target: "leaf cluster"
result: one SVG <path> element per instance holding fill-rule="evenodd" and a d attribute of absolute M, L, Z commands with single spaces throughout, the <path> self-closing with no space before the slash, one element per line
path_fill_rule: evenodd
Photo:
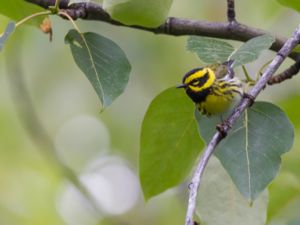
<path fill-rule="evenodd" d="M 248 214 L 254 217 L 260 215 L 259 219 L 254 224 L 263 224 L 266 220 L 265 216 L 268 196 L 266 189 L 276 176 L 280 168 L 282 155 L 291 149 L 294 139 L 294 130 L 291 123 L 283 111 L 277 106 L 268 102 L 256 102 L 253 106 L 244 112 L 224 141 L 217 148 L 214 154 L 219 162 L 214 158 L 207 170 L 204 181 L 210 184 L 214 182 L 225 186 L 224 191 L 232 191 L 239 201 L 235 200 L 240 208 L 236 210 L 244 213 L 250 208 L 245 206 L 243 199 L 254 205 L 253 210 Z M 216 125 L 224 121 L 218 116 L 208 118 L 200 114 L 185 94 L 174 87 L 170 87 L 155 97 L 149 106 L 142 123 L 140 139 L 140 179 L 145 199 L 147 200 L 185 181 L 204 147 L 209 141 L 215 131 Z M 91 32 L 82 33 L 74 22 L 69 18 L 75 26 L 65 35 L 65 42 L 69 45 L 74 59 L 79 68 L 85 75 L 98 95 L 103 109 L 109 106 L 126 88 L 130 75 L 131 65 L 124 51 L 113 41 L 101 35 Z M 269 49 L 276 39 L 269 35 L 261 35 L 246 42 L 236 49 L 229 43 L 218 39 L 196 36 L 189 37 L 187 41 L 187 50 L 197 54 L 200 60 L 206 64 L 217 63 L 234 60 L 233 68 L 239 67 L 257 60 L 262 51 Z M 103 0 L 103 7 L 113 19 L 127 25 L 139 25 L 147 27 L 156 27 L 163 23 L 167 16 L 173 0 L 154 1 L 124 0 Z M 25 17 L 24 12 L 29 14 L 39 13 L 42 9 L 19 0 L 0 3 L 0 13 L 18 21 Z M 206 224 L 220 224 L 213 219 L 226 221 L 223 217 L 208 214 L 206 210 L 212 210 L 219 201 L 213 204 L 209 201 L 220 189 L 210 190 L 207 185 L 200 192 L 199 216 Z M 0 52 L 9 37 L 21 23 L 10 22 L 0 37 Z M 299 11 L 299 5 L 293 1 L 283 0 L 277 0 L 282 4 Z M 43 17 L 33 17 L 28 20 L 30 25 L 40 25 Z M 227 224 L 237 224 L 241 222 L 238 218 L 235 222 L 228 220 Z M 234 199 L 227 199 L 225 192 L 224 199 L 232 203 Z M 293 221 L 288 225 L 293 225 L 300 221 Z"/>

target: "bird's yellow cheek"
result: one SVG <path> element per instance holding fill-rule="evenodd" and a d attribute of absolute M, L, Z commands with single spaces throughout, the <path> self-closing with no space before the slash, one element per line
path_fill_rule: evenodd
<path fill-rule="evenodd" d="M 199 92 L 203 90 L 205 88 L 196 86 L 189 85 L 189 89 L 190 89 L 194 92 Z"/>

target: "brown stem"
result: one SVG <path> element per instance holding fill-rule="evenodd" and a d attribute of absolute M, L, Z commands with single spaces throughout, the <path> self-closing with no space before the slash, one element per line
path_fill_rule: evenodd
<path fill-rule="evenodd" d="M 290 79 L 298 73 L 300 69 L 300 60 L 299 60 L 287 69 L 281 73 L 273 77 L 268 81 L 268 85 L 271 85 L 278 84 L 288 79 Z"/>
<path fill-rule="evenodd" d="M 280 37 L 264 30 L 237 23 L 232 23 L 212 22 L 196 20 L 176 18 L 171 17 L 167 18 L 166 22 L 162 24 L 158 27 L 152 28 L 136 25 L 126 25 L 112 19 L 108 13 L 101 7 L 101 5 L 90 2 L 86 3 L 80 3 L 68 5 L 69 0 L 60 0 L 60 9 L 64 9 L 73 19 L 96 20 L 106 22 L 118 26 L 122 26 L 147 31 L 157 34 L 162 34 L 178 36 L 185 35 L 193 35 L 206 36 L 225 39 L 241 41 L 245 42 L 257 36 L 269 34 L 275 37 L 275 41 L 270 50 L 277 51 L 282 47 L 286 40 L 286 38 Z M 49 6 L 53 6 L 55 4 L 55 0 L 25 0 L 27 1 L 41 6 L 47 9 Z M 296 60 L 300 58 L 300 54 L 293 52 L 288 56 L 293 59 Z"/>
<path fill-rule="evenodd" d="M 227 18 L 229 23 L 232 23 L 236 22 L 235 13 L 235 11 L 234 0 L 227 0 Z"/>

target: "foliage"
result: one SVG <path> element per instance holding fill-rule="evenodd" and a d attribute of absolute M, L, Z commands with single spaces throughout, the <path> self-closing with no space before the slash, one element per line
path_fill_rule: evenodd
<path fill-rule="evenodd" d="M 277 174 L 280 166 L 281 161 L 280 156 L 291 149 L 293 142 L 293 127 L 281 109 L 271 103 L 263 102 L 256 102 L 250 109 L 246 110 L 235 124 L 225 140 L 219 145 L 214 153 L 218 158 L 231 177 L 240 192 L 251 202 L 261 193 L 274 178 Z M 196 116 L 198 123 L 200 133 L 207 144 L 215 131 L 214 128 L 220 121 L 220 117 L 207 118 L 196 112 Z"/>
<path fill-rule="evenodd" d="M 194 107 L 184 93 L 172 87 L 163 92 L 152 101 L 145 115 L 142 127 L 140 149 L 140 178 L 145 198 L 147 199 L 160 193 L 171 187 L 177 185 L 185 179 L 189 172 L 203 146 L 202 140 L 198 137 L 196 124 L 193 115 Z"/>
<path fill-rule="evenodd" d="M 297 11 L 300 12 L 300 6 L 298 1 L 296 0 L 276 0 L 281 4 Z"/>
<path fill-rule="evenodd" d="M 216 62 L 221 63 L 227 61 L 234 50 L 234 47 L 228 43 L 227 42 L 216 39 L 206 37 L 196 36 L 192 36 L 188 38 L 187 45 L 187 50 L 191 51 L 192 52 L 196 52 L 196 53 L 201 60 L 206 63 L 214 63 Z"/>
<path fill-rule="evenodd" d="M 125 54 L 120 47 L 110 40 L 102 36 L 95 33 L 82 33 L 82 34 L 75 30 L 70 30 L 66 37 L 65 36 L 66 43 L 70 44 L 71 51 L 75 61 L 79 67 L 87 77 L 93 86 L 101 101 L 103 108 L 111 104 L 124 90 L 127 84 L 131 67 Z"/>
<path fill-rule="evenodd" d="M 208 63 L 216 63 L 216 62 L 220 63 L 231 60 L 234 60 L 234 68 L 251 62 L 257 59 L 262 51 L 269 49 L 272 44 L 275 40 L 273 36 L 267 35 L 263 35 L 254 38 L 248 41 L 242 45 L 239 49 L 235 50 L 233 46 L 226 42 L 217 39 L 204 37 L 195 37 L 193 36 L 188 39 L 187 49 L 192 52 L 196 52 L 198 56 L 203 62 Z"/>
<path fill-rule="evenodd" d="M 252 206 L 240 193 L 236 188 L 226 171 L 216 157 L 212 157 L 204 173 L 203 180 L 203 185 L 199 191 L 197 213 L 204 224 L 211 225 L 221 225 L 225 224 L 238 225 L 242 224 L 245 225 L 265 224 L 266 220 L 266 214 L 268 203 L 268 191 L 264 190 L 255 201 Z"/>
<path fill-rule="evenodd" d="M 4 15 L 14 20 L 18 21 L 31 14 L 42 11 L 42 8 L 39 7 L 35 5 L 27 3 L 23 0 L 15 0 L 11 1 L 1 1 L 0 4 L 0 14 Z M 28 24 L 36 26 L 40 25 L 43 19 L 42 17 L 38 17 L 29 21 Z"/>
<path fill-rule="evenodd" d="M 172 0 L 154 0 L 150 1 L 144 0 L 103 0 L 103 8 L 108 12 L 109 12 L 113 19 L 114 19 L 128 25 L 142 25 L 148 27 L 156 27 L 163 23 L 167 15 L 172 3 Z"/>
<path fill-rule="evenodd" d="M 250 108 L 246 110 L 232 128 L 228 135 L 218 146 L 214 154 L 217 158 L 212 158 L 206 170 L 199 193 L 197 213 L 201 221 L 208 225 L 237 224 L 253 224 L 264 225 L 268 214 L 268 221 L 275 220 L 278 215 L 290 201 L 300 196 L 298 167 L 293 170 L 289 168 L 274 179 L 278 175 L 284 153 L 292 149 L 294 138 L 294 127 L 299 133 L 299 112 L 295 107 L 299 102 L 299 95 L 279 104 L 289 113 L 293 126 L 282 109 L 269 102 L 257 102 Z M 195 164 L 202 150 L 216 131 L 215 127 L 223 121 L 225 115 L 210 117 L 201 116 L 182 90 L 170 87 L 157 95 L 151 102 L 142 122 L 140 138 L 139 170 L 140 180 L 144 197 L 147 200 L 181 184 L 186 180 Z M 69 30 L 65 37 L 65 43 L 69 45 L 74 61 L 88 79 L 100 100 L 103 109 L 111 105 L 126 89 L 131 71 L 131 65 L 124 51 L 112 40 L 94 32 L 81 32 L 76 24 L 72 19 L 68 18 L 73 23 L 75 30 Z M 223 40 L 208 37 L 192 36 L 188 38 L 186 47 L 189 52 L 196 53 L 199 59 L 205 63 L 222 63 L 229 60 L 233 60 L 235 69 L 249 63 L 256 61 L 264 51 L 269 49 L 276 39 L 269 35 L 262 35 L 249 40 L 236 49 L 229 43 Z M 172 0 L 155 1 L 125 0 L 103 0 L 103 7 L 110 15 L 112 19 L 124 24 L 143 26 L 145 30 L 151 27 L 157 27 L 165 21 L 173 2 Z M 4 15 L 17 22 L 9 22 L 0 38 L 0 52 L 17 27 L 28 20 L 30 25 L 39 26 L 44 16 L 35 17 L 34 13 L 42 11 L 41 8 L 21 0 L 14 1 L 4 1 L 0 3 L 0 14 Z M 300 11 L 298 1 L 288 0 L 276 0 L 281 4 Z M 288 225 L 299 224 L 299 219 L 287 221 Z M 120 111 L 118 117 L 129 116 Z M 89 1 L 72 1 L 72 5 L 78 2 L 90 2 Z M 271 181 L 270 190 L 269 196 L 267 189 Z M 266 212 L 269 199 L 271 204 Z"/>

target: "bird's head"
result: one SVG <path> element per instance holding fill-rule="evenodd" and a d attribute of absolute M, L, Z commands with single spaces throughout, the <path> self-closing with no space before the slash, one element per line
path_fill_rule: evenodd
<path fill-rule="evenodd" d="M 197 68 L 190 71 L 184 75 L 182 82 L 182 84 L 178 85 L 177 88 L 185 88 L 186 92 L 191 92 L 198 93 L 202 91 L 210 88 L 213 84 L 216 78 L 216 76 L 213 70 L 208 67 L 204 67 L 202 68 Z"/>

